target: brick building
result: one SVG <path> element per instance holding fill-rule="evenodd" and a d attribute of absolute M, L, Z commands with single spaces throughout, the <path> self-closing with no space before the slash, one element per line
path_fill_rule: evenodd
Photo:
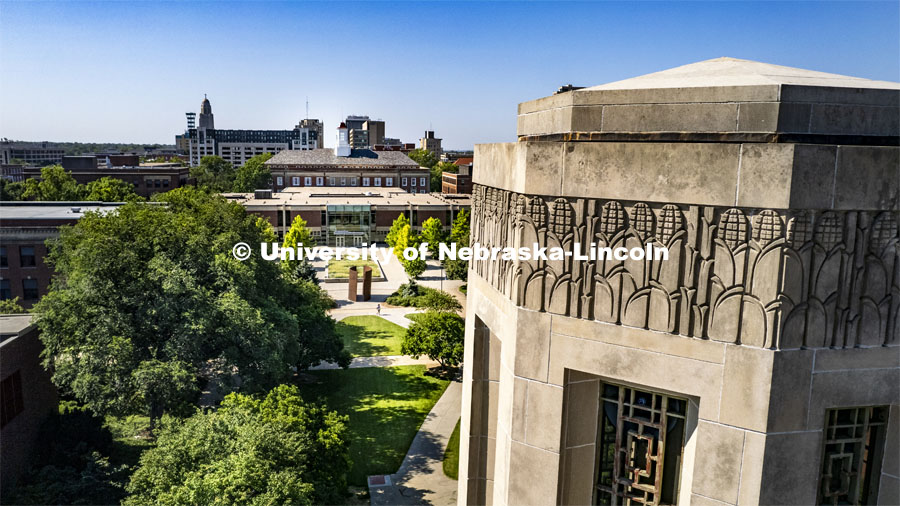
<path fill-rule="evenodd" d="M 430 169 L 421 167 L 404 153 L 399 151 L 378 151 L 367 149 L 354 149 L 350 148 L 348 129 L 343 123 L 338 129 L 338 146 L 333 149 L 292 150 L 280 152 L 265 163 L 273 175 L 273 187 L 277 192 L 286 188 L 303 187 L 315 187 L 322 188 L 331 187 L 392 188 L 413 193 L 428 193 L 430 185 Z"/>
<path fill-rule="evenodd" d="M 19 297 L 19 304 L 29 309 L 39 298 L 47 293 L 53 271 L 45 261 L 47 251 L 45 240 L 59 236 L 58 226 L 74 224 L 88 211 L 106 212 L 122 205 L 117 203 L 83 202 L 0 202 L 0 299 L 9 299 Z"/>
<path fill-rule="evenodd" d="M 430 217 L 439 218 L 447 231 L 459 210 L 470 208 L 470 199 L 466 196 L 449 197 L 438 194 L 418 194 L 406 192 L 396 188 L 339 188 L 332 187 L 312 188 L 296 187 L 275 193 L 270 190 L 260 190 L 254 193 L 242 194 L 223 194 L 226 198 L 239 202 L 250 212 L 267 218 L 281 237 L 287 231 L 296 215 L 303 218 L 320 245 L 337 246 L 358 246 L 383 241 L 394 220 L 401 214 L 407 215 L 413 229 L 420 232 L 422 223 Z"/>
<path fill-rule="evenodd" d="M 0 315 L 0 442 L 0 487 L 5 494 L 30 466 L 33 449 L 41 425 L 46 418 L 58 410 L 58 396 L 49 374 L 40 364 L 40 354 L 43 349 L 38 330 L 32 323 L 32 314 Z"/>
<path fill-rule="evenodd" d="M 187 185 L 190 179 L 190 168 L 176 162 L 141 163 L 137 155 L 89 155 L 85 156 L 63 156 L 62 165 L 78 183 L 83 184 L 105 177 L 112 177 L 133 184 L 136 193 L 144 197 L 149 197 L 154 194 Z M 40 167 L 25 167 L 24 172 L 24 178 L 41 178 Z"/>

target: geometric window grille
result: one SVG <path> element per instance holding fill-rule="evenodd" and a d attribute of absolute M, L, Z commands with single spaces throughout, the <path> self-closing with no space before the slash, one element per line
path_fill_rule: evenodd
<path fill-rule="evenodd" d="M 831 409 L 826 412 L 826 425 L 819 494 L 819 504 L 875 504 L 877 499 L 879 479 L 881 471 L 880 466 L 883 455 L 888 410 L 884 406 L 840 409 Z"/>
<path fill-rule="evenodd" d="M 612 384 L 602 384 L 599 428 L 596 484 L 594 494 L 594 504 L 606 505 L 633 504 L 658 505 L 676 503 L 682 461 L 687 405 L 687 400 L 656 393 Z"/>

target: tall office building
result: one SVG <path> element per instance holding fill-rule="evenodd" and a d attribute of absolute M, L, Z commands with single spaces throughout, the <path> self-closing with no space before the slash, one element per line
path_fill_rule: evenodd
<path fill-rule="evenodd" d="M 435 137 L 434 131 L 429 130 L 425 132 L 425 136 L 419 140 L 420 145 L 419 148 L 431 151 L 438 158 L 442 155 L 441 139 Z"/>
<path fill-rule="evenodd" d="M 384 144 L 385 136 L 385 122 L 382 120 L 373 120 L 369 119 L 364 123 L 363 127 L 368 133 L 368 146 L 373 146 L 375 145 Z"/>
<path fill-rule="evenodd" d="M 187 129 L 183 137 L 187 138 L 190 166 L 198 165 L 204 156 L 220 156 L 236 167 L 241 167 L 249 158 L 266 153 L 277 153 L 283 150 L 306 150 L 321 147 L 322 132 L 323 128 L 321 121 L 308 119 L 303 120 L 291 130 L 237 130 L 215 129 L 214 118 L 210 101 L 205 96 L 201 104 L 200 113 L 197 117 L 197 126 L 193 128 L 194 120 L 193 113 L 187 113 Z"/>

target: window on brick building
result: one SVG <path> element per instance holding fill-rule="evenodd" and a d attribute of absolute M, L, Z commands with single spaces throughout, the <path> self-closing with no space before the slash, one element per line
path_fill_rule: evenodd
<path fill-rule="evenodd" d="M 827 410 L 826 414 L 823 455 L 820 476 L 819 499 L 818 504 L 877 504 L 881 464 L 884 455 L 888 413 L 886 405 L 879 407 L 859 407 Z"/>
<path fill-rule="evenodd" d="M 283 186 L 283 177 L 279 176 L 277 177 L 276 178 L 276 185 L 279 186 Z"/>
<path fill-rule="evenodd" d="M 0 267 L 8 267 L 8 255 L 7 248 L 4 246 L 0 246 Z"/>
<path fill-rule="evenodd" d="M 22 279 L 23 293 L 23 300 L 34 300 L 38 299 L 39 295 L 38 288 L 38 283 L 36 279 Z"/>
<path fill-rule="evenodd" d="M 408 180 L 405 176 L 404 178 L 402 178 L 401 186 L 405 187 L 408 186 Z"/>
<path fill-rule="evenodd" d="M 603 505 L 612 504 L 676 504 L 687 413 L 687 400 L 658 393 L 612 384 L 602 384 L 598 432 L 598 451 L 595 484 L 594 503 Z"/>
<path fill-rule="evenodd" d="M 323 186 L 324 184 L 324 178 L 322 177 L 316 177 L 316 185 L 319 186 Z"/>
<path fill-rule="evenodd" d="M 370 178 L 368 177 L 363 177 L 362 180 L 362 186 L 366 187 L 370 186 Z"/>
<path fill-rule="evenodd" d="M 6 378 L 0 382 L 0 427 L 4 426 L 11 421 L 24 410 L 23 393 L 22 388 L 20 371 L 17 370 Z"/>
<path fill-rule="evenodd" d="M 389 187 L 393 186 L 393 179 L 390 177 L 389 177 L 385 179 L 385 186 Z"/>
<path fill-rule="evenodd" d="M 310 177 L 305 177 L 304 180 L 304 186 L 312 186 L 312 178 Z"/>
<path fill-rule="evenodd" d="M 31 267 L 36 266 L 36 262 L 35 249 L 33 246 L 20 246 L 20 266 L 25 267 Z"/>
<path fill-rule="evenodd" d="M 374 181 L 376 187 L 380 187 L 381 185 L 381 179 L 380 177 L 376 177 L 375 176 Z"/>
<path fill-rule="evenodd" d="M 425 187 L 426 186 L 425 179 L 426 178 L 422 177 L 420 179 L 420 185 L 421 187 Z"/>
<path fill-rule="evenodd" d="M 7 300 L 12 298 L 10 280 L 8 279 L 2 279 L 0 282 L 0 300 Z"/>

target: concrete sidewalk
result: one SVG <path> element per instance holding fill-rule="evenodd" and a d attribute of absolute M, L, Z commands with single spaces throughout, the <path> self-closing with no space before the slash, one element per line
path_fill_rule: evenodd
<path fill-rule="evenodd" d="M 375 506 L 390 505 L 455 505 L 457 501 L 457 481 L 449 478 L 443 473 L 442 462 L 447 443 L 460 417 L 462 384 L 454 380 L 448 386 L 444 393 L 427 416 L 411 445 L 398 471 L 390 476 L 369 476 L 369 487 L 371 504 Z"/>
<path fill-rule="evenodd" d="M 397 356 L 380 356 L 358 357 L 352 359 L 349 368 L 385 367 L 414 365 L 437 366 L 438 362 L 432 360 L 424 355 L 417 359 L 409 356 L 401 355 Z M 322 370 L 341 369 L 336 363 L 329 362 L 325 362 L 310 368 L 309 370 Z"/>

